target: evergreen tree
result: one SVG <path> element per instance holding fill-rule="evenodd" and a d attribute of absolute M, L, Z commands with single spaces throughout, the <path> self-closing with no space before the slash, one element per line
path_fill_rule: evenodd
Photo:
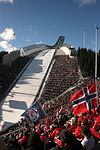
<path fill-rule="evenodd" d="M 91 49 L 87 50 L 86 48 L 80 48 L 79 46 L 78 53 L 78 62 L 82 73 L 84 77 L 89 76 L 94 77 L 95 75 L 95 51 L 94 53 Z M 98 59 L 97 67 L 100 68 L 100 52 L 99 50 L 97 61 Z M 100 71 L 98 68 L 98 73 L 97 74 L 99 78 L 100 75 Z"/>
<path fill-rule="evenodd" d="M 5 51 L 1 51 L 0 54 L 0 63 L 4 62 L 3 61 L 3 56 L 9 53 Z"/>

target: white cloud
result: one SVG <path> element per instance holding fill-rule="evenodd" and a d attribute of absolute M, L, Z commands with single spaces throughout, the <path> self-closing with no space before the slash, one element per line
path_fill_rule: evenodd
<path fill-rule="evenodd" d="M 80 6 L 85 5 L 95 4 L 97 0 L 74 0 L 75 2 L 79 2 L 80 4 Z"/>
<path fill-rule="evenodd" d="M 0 2 L 9 3 L 13 3 L 15 1 L 13 0 L 0 0 Z"/>
<path fill-rule="evenodd" d="M 12 46 L 12 45 L 7 42 L 9 41 L 1 41 L 0 44 L 0 48 L 1 46 L 4 50 L 9 52 L 9 53 L 15 50 L 17 50 L 17 48 Z"/>
<path fill-rule="evenodd" d="M 16 39 L 15 33 L 13 29 L 14 28 L 5 28 L 5 30 L 1 33 L 0 34 L 0 38 L 2 38 L 4 40 L 9 40 L 7 41 L 14 40 Z"/>

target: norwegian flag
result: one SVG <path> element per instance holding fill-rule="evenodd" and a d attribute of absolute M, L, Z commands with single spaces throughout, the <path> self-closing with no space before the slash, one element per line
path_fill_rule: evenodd
<path fill-rule="evenodd" d="M 97 99 L 96 95 L 97 97 L 96 90 L 96 85 L 94 82 L 94 84 L 87 86 L 87 88 L 82 89 L 78 91 L 74 94 L 72 96 L 70 100 L 71 104 L 73 108 L 73 111 L 74 115 L 82 114 L 83 113 L 87 112 L 92 109 L 96 107 L 97 107 Z"/>

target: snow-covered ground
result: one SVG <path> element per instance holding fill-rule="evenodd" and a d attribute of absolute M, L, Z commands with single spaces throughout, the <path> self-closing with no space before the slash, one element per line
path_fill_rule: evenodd
<path fill-rule="evenodd" d="M 15 123 L 19 121 L 21 117 L 21 114 L 31 105 L 34 100 L 37 93 L 41 84 L 45 74 L 47 70 L 52 58 L 55 51 L 55 49 L 51 49 L 53 50 L 45 50 L 38 54 L 32 61 L 22 75 L 17 82 L 13 89 L 11 90 L 6 98 L 3 103 L 0 109 L 0 118 L 2 118 L 1 121 L 4 122 L 4 128 L 8 127 L 9 126 L 13 123 Z"/>

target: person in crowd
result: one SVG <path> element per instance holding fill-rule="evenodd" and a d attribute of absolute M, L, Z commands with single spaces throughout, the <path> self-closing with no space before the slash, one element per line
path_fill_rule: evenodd
<path fill-rule="evenodd" d="M 22 136 L 23 137 L 19 138 L 18 143 L 21 147 L 26 148 L 27 146 L 28 139 L 29 137 L 27 129 L 26 131 L 24 131 Z"/>
<path fill-rule="evenodd" d="M 43 146 L 40 138 L 40 135 L 33 130 L 29 136 L 28 144 L 27 149 L 28 150 L 43 150 Z"/>
<path fill-rule="evenodd" d="M 85 150 L 92 150 L 95 146 L 95 140 L 91 133 L 90 128 L 86 126 L 83 126 L 82 129 L 82 133 L 84 137 L 84 138 L 81 143 L 83 146 Z"/>
<path fill-rule="evenodd" d="M 62 145 L 61 149 L 64 150 L 84 150 L 82 145 L 80 141 L 78 141 L 72 133 L 73 132 L 71 132 L 68 130 L 65 129 L 61 131 L 60 137 L 62 141 Z M 58 148 L 58 150 L 59 150 L 59 149 Z"/>
<path fill-rule="evenodd" d="M 96 146 L 91 150 L 100 150 L 100 143 L 96 144 Z"/>
<path fill-rule="evenodd" d="M 0 150 L 8 150 L 6 144 L 4 142 L 3 138 L 0 137 Z"/>
<path fill-rule="evenodd" d="M 97 108 L 97 110 L 98 116 L 95 118 L 93 128 L 96 132 L 99 132 L 100 128 L 100 104 Z"/>

